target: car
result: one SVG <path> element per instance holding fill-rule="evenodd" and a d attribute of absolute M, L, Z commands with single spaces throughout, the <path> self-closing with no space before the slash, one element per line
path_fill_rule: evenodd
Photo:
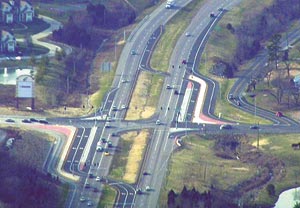
<path fill-rule="evenodd" d="M 231 100 L 235 98 L 234 97 L 233 94 L 229 94 L 228 98 Z"/>
<path fill-rule="evenodd" d="M 236 103 L 238 106 L 241 106 L 240 101 L 237 100 Z"/>
<path fill-rule="evenodd" d="M 175 90 L 174 93 L 175 95 L 179 95 L 179 91 L 177 90 Z"/>
<path fill-rule="evenodd" d="M 92 206 L 93 204 L 91 200 L 90 199 L 87 203 L 88 206 Z"/>
<path fill-rule="evenodd" d="M 84 196 L 81 196 L 79 200 L 81 201 L 79 202 L 84 202 L 86 200 Z"/>
<path fill-rule="evenodd" d="M 188 37 L 192 35 L 188 32 L 186 32 L 185 35 L 187 37 Z"/>
<path fill-rule="evenodd" d="M 105 156 L 109 156 L 111 154 L 107 151 L 105 151 L 104 154 Z"/>
<path fill-rule="evenodd" d="M 112 128 L 112 127 L 109 123 L 105 125 L 105 128 Z"/>
<path fill-rule="evenodd" d="M 253 125 L 249 127 L 251 128 L 249 129 L 259 129 L 259 126 L 255 125 Z"/>
<path fill-rule="evenodd" d="M 94 177 L 92 173 L 90 173 L 88 174 L 89 178 L 93 178 Z"/>
<path fill-rule="evenodd" d="M 106 138 L 101 138 L 102 143 L 106 143 L 107 142 Z"/>
<path fill-rule="evenodd" d="M 225 10 L 221 7 L 217 9 L 219 10 L 217 11 L 221 11 Z"/>
<path fill-rule="evenodd" d="M 212 11 L 210 14 L 211 19 L 212 18 L 216 17 L 215 16 L 215 15 Z"/>
<path fill-rule="evenodd" d="M 23 118 L 22 123 L 30 123 L 32 122 L 28 119 L 24 119 Z"/>
<path fill-rule="evenodd" d="M 183 65 L 187 64 L 187 62 L 184 58 L 184 60 L 182 60 L 182 64 L 185 64 Z"/>
<path fill-rule="evenodd" d="M 136 55 L 137 54 L 135 50 L 131 50 L 130 54 L 132 55 Z"/>
<path fill-rule="evenodd" d="M 121 109 L 126 109 L 127 108 L 126 105 L 123 104 L 121 107 Z"/>
<path fill-rule="evenodd" d="M 220 126 L 220 130 L 227 129 L 232 129 L 232 126 L 229 124 L 224 124 Z"/>
<path fill-rule="evenodd" d="M 152 190 L 151 189 L 150 186 L 146 186 L 145 190 L 148 191 Z"/>
<path fill-rule="evenodd" d="M 45 124 L 49 124 L 49 122 L 45 120 L 39 120 L 39 123 Z"/>
<path fill-rule="evenodd" d="M 34 118 L 33 118 L 28 119 L 32 122 L 38 122 L 38 120 Z"/>
<path fill-rule="evenodd" d="M 108 141 L 108 147 L 111 148 L 113 146 L 111 141 Z"/>
<path fill-rule="evenodd" d="M 142 194 L 143 193 L 142 189 L 138 188 L 136 191 L 137 194 Z"/>
<path fill-rule="evenodd" d="M 118 135 L 118 134 L 114 132 L 110 135 L 113 137 L 119 136 Z"/>
<path fill-rule="evenodd" d="M 168 86 L 167 84 L 166 89 L 172 89 L 172 88 L 169 84 Z"/>
<path fill-rule="evenodd" d="M 160 120 L 156 120 L 155 124 L 158 125 L 162 124 L 161 123 Z"/>
<path fill-rule="evenodd" d="M 103 152 L 104 150 L 104 148 L 100 146 L 98 146 L 96 150 L 98 152 Z"/>
<path fill-rule="evenodd" d="M 277 112 L 276 113 L 277 118 L 278 117 L 282 117 L 283 115 L 283 113 L 279 111 Z"/>
<path fill-rule="evenodd" d="M 98 188 L 94 187 L 93 189 L 94 190 L 92 191 L 96 193 L 99 192 Z"/>
<path fill-rule="evenodd" d="M 149 175 L 150 175 L 150 173 L 145 171 L 144 173 L 143 171 L 143 175 L 146 175 L 144 176 Z"/>
<path fill-rule="evenodd" d="M 86 188 L 90 188 L 90 185 L 87 181 L 84 186 Z"/>
<path fill-rule="evenodd" d="M 123 83 L 127 83 L 129 81 L 125 79 L 122 79 L 121 82 Z"/>
<path fill-rule="evenodd" d="M 16 122 L 12 119 L 6 119 L 5 122 L 12 123 Z"/>
<path fill-rule="evenodd" d="M 97 176 L 95 180 L 98 182 L 102 181 L 101 180 L 101 177 L 99 176 Z"/>
<path fill-rule="evenodd" d="M 117 111 L 117 106 L 113 105 L 115 106 L 112 106 L 112 111 Z"/>

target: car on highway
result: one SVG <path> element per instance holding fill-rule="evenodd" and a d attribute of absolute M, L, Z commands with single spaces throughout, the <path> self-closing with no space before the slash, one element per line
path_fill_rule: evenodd
<path fill-rule="evenodd" d="M 86 188 L 90 188 L 90 185 L 87 181 L 84 186 Z"/>
<path fill-rule="evenodd" d="M 252 129 L 259 129 L 259 126 L 255 125 L 253 125 L 248 128 Z"/>
<path fill-rule="evenodd" d="M 137 54 L 135 50 L 131 50 L 130 54 L 132 55 L 136 55 Z"/>
<path fill-rule="evenodd" d="M 169 84 L 168 86 L 167 84 L 166 89 L 172 89 L 172 88 Z"/>
<path fill-rule="evenodd" d="M 232 129 L 232 126 L 229 124 L 224 124 L 220 126 L 220 130 Z"/>
<path fill-rule="evenodd" d="M 123 104 L 121 107 L 121 109 L 126 109 L 127 108 L 126 105 Z"/>
<path fill-rule="evenodd" d="M 125 79 L 122 79 L 121 82 L 123 83 L 127 83 L 129 81 Z"/>
<path fill-rule="evenodd" d="M 103 152 L 104 150 L 104 148 L 100 146 L 99 145 L 96 149 L 97 152 Z"/>
<path fill-rule="evenodd" d="M 93 178 L 94 177 L 93 173 L 90 173 L 88 174 L 89 178 Z"/>
<path fill-rule="evenodd" d="M 42 124 L 49 124 L 49 122 L 45 120 L 39 120 L 38 122 Z"/>
<path fill-rule="evenodd" d="M 93 206 L 93 203 L 90 199 L 87 203 L 88 206 Z"/>
<path fill-rule="evenodd" d="M 148 191 L 152 190 L 151 189 L 150 186 L 146 186 L 145 190 Z"/>
<path fill-rule="evenodd" d="M 38 119 L 32 118 L 28 119 L 32 122 L 38 122 Z"/>
<path fill-rule="evenodd" d="M 192 35 L 188 32 L 186 32 L 185 35 L 186 37 L 190 37 Z"/>
<path fill-rule="evenodd" d="M 30 119 L 24 119 L 23 118 L 22 123 L 31 123 Z"/>
<path fill-rule="evenodd" d="M 234 97 L 233 94 L 229 94 L 228 98 L 231 100 L 235 98 Z"/>
<path fill-rule="evenodd" d="M 117 106 L 113 105 L 115 106 L 112 106 L 112 111 L 117 111 Z"/>
<path fill-rule="evenodd" d="M 106 119 L 108 122 L 112 121 L 112 118 L 108 116 Z"/>
<path fill-rule="evenodd" d="M 142 189 L 138 188 L 136 191 L 137 194 L 143 194 L 143 193 Z"/>
<path fill-rule="evenodd" d="M 79 200 L 81 201 L 79 202 L 84 202 L 86 200 L 84 196 L 81 196 Z"/>
<path fill-rule="evenodd" d="M 111 154 L 107 151 L 105 151 L 104 154 L 105 156 L 109 156 Z"/>
<path fill-rule="evenodd" d="M 95 180 L 98 182 L 102 181 L 101 180 L 101 177 L 99 176 L 97 176 Z"/>
<path fill-rule="evenodd" d="M 155 124 L 158 125 L 162 124 L 161 123 L 160 120 L 156 120 Z"/>
<path fill-rule="evenodd" d="M 108 147 L 111 148 L 113 146 L 111 141 L 108 141 Z"/>
<path fill-rule="evenodd" d="M 179 95 L 179 91 L 177 90 L 175 90 L 174 93 L 175 95 Z"/>
<path fill-rule="evenodd" d="M 12 123 L 16 122 L 12 119 L 6 119 L 5 122 Z"/>

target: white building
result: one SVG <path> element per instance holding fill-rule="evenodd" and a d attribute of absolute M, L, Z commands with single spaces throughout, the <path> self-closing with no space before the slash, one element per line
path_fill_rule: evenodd
<path fill-rule="evenodd" d="M 14 36 L 10 33 L 4 30 L 1 30 L 0 37 L 1 37 L 0 42 L 0 52 L 15 52 L 16 48 L 16 40 Z"/>
<path fill-rule="evenodd" d="M 10 24 L 14 22 L 29 22 L 33 21 L 34 13 L 34 9 L 31 4 L 30 2 L 23 0 L 9 0 L 5 1 L 5 0 L 0 2 L 0 22 L 7 23 L 5 24 Z"/>

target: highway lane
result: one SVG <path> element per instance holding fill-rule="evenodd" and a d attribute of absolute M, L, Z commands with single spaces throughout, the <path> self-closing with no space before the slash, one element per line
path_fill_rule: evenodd
<path fill-rule="evenodd" d="M 166 78 L 164 89 L 161 94 L 159 106 L 165 106 L 161 111 L 158 118 L 164 125 L 159 126 L 156 130 L 153 136 L 148 150 L 151 154 L 145 158 L 145 162 L 144 167 L 153 171 L 153 175 L 150 177 L 144 177 L 139 181 L 138 186 L 144 188 L 149 185 L 153 190 L 147 196 L 143 195 L 137 195 L 135 207 L 156 207 L 158 200 L 161 187 L 166 172 L 167 162 L 174 147 L 174 142 L 168 139 L 170 125 L 176 113 L 175 109 L 177 108 L 177 96 L 174 96 L 174 89 L 170 90 L 166 89 L 167 84 L 174 86 L 181 86 L 183 81 L 185 68 L 181 65 L 181 61 L 194 51 L 192 49 L 197 39 L 197 34 L 201 34 L 202 31 L 206 30 L 206 25 L 208 25 L 211 20 L 209 17 L 210 12 L 216 10 L 220 5 L 220 1 L 210 1 L 208 4 L 204 4 L 188 28 L 187 31 L 193 31 L 194 35 L 194 40 L 189 41 L 185 40 L 192 37 L 180 37 L 174 50 L 170 64 L 170 72 L 171 76 Z M 191 60 L 194 67 L 197 60 Z M 196 53 L 199 53 L 198 47 Z M 225 4 L 229 2 L 224 2 Z"/>

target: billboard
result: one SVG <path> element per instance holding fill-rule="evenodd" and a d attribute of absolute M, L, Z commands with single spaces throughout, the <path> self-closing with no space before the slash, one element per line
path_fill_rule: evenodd
<path fill-rule="evenodd" d="M 34 79 L 29 75 L 22 75 L 18 77 L 17 76 L 16 85 L 16 97 L 19 98 L 33 98 L 35 97 L 34 92 Z"/>

